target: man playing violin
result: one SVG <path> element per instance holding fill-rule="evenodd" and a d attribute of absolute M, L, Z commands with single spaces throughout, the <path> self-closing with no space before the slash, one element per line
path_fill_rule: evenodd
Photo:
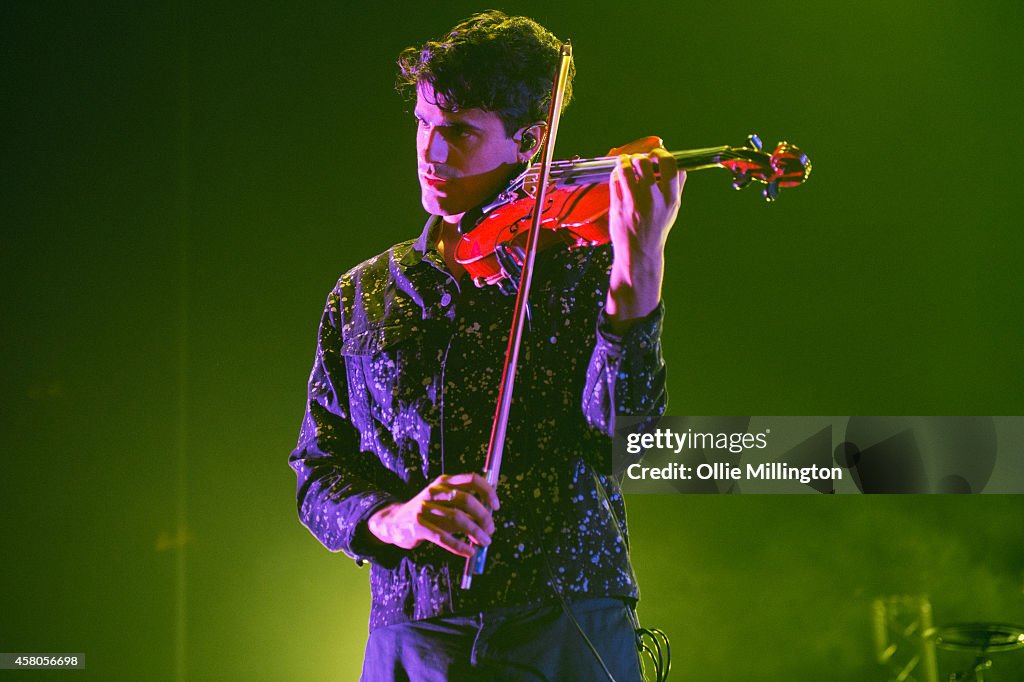
<path fill-rule="evenodd" d="M 665 241 L 678 212 L 685 176 L 664 148 L 622 156 L 610 179 L 609 247 L 554 248 L 538 255 L 505 449 L 505 463 L 497 490 L 481 477 L 514 301 L 495 286 L 476 288 L 454 257 L 454 247 L 484 207 L 520 172 L 541 147 L 560 42 L 536 21 L 492 11 L 470 17 L 441 38 L 400 54 L 399 89 L 415 99 L 417 168 L 423 208 L 431 215 L 418 239 L 401 243 L 345 273 L 329 296 L 322 319 L 300 439 L 289 460 L 298 478 L 297 497 L 300 520 L 327 548 L 371 564 L 372 607 L 363 674 L 364 680 L 516 679 L 640 680 L 632 607 L 640 595 L 630 561 L 622 495 L 610 465 L 611 435 L 617 415 L 657 416 L 665 409 L 664 370 L 660 344 Z M 459 588 L 462 566 L 477 544 L 490 547 L 486 569 L 467 591 Z"/>

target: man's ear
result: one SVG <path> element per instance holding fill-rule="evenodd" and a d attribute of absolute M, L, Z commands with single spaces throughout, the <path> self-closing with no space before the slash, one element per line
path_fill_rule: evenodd
<path fill-rule="evenodd" d="M 543 144 L 546 133 L 546 123 L 542 122 L 537 122 L 521 129 L 512 137 L 518 143 L 518 154 L 520 162 L 527 162 L 536 155 L 541 148 Z"/>

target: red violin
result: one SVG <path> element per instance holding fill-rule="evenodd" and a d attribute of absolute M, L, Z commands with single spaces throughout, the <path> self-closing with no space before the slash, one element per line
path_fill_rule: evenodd
<path fill-rule="evenodd" d="M 551 162 L 548 188 L 545 193 L 538 249 L 565 243 L 569 248 L 605 244 L 610 240 L 607 223 L 610 199 L 608 180 L 620 154 L 645 153 L 661 145 L 660 138 L 648 137 L 611 150 L 606 157 L 557 161 Z M 494 251 L 503 249 L 512 254 L 522 253 L 530 229 L 538 181 L 537 166 L 532 166 L 512 181 L 493 203 L 483 208 L 483 215 L 475 227 L 467 231 L 456 245 L 454 256 L 477 285 L 498 284 L 507 277 Z M 782 141 L 771 154 L 762 151 L 761 139 L 750 134 L 746 148 L 725 146 L 672 152 L 679 169 L 689 171 L 720 167 L 732 171 L 734 188 L 741 189 L 753 180 L 766 184 L 763 194 L 767 201 L 775 201 L 781 188 L 795 187 L 803 183 L 811 172 L 811 162 L 797 147 Z"/>

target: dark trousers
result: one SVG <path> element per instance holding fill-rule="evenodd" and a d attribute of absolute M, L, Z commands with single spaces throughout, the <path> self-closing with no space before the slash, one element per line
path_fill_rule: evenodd
<path fill-rule="evenodd" d="M 600 682 L 609 678 L 575 626 L 559 604 L 530 607 L 498 609 L 466 616 L 442 617 L 378 628 L 369 635 L 362 674 L 362 682 L 435 682 L 457 680 L 573 681 Z M 625 602 L 612 598 L 599 598 L 572 603 L 574 615 L 616 682 L 642 682 L 641 667 L 635 645 L 634 628 Z"/>

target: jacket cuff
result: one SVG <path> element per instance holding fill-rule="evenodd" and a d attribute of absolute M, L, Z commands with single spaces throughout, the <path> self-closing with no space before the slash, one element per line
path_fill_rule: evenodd
<path fill-rule="evenodd" d="M 664 301 L 659 301 L 658 306 L 645 317 L 633 322 L 623 335 L 618 335 L 612 331 L 612 321 L 603 307 L 599 313 L 597 320 L 597 334 L 599 342 L 603 343 L 614 355 L 618 355 L 626 348 L 647 348 L 659 342 L 662 329 L 664 310 Z"/>
<path fill-rule="evenodd" d="M 345 501 L 350 505 L 354 505 L 354 509 L 349 512 L 356 520 L 346 528 L 347 533 L 346 552 L 360 566 L 367 562 L 382 565 L 390 565 L 397 564 L 404 550 L 380 541 L 370 533 L 368 526 L 369 519 L 382 508 L 391 504 L 400 503 L 401 500 L 388 493 L 381 491 L 367 491 Z"/>

